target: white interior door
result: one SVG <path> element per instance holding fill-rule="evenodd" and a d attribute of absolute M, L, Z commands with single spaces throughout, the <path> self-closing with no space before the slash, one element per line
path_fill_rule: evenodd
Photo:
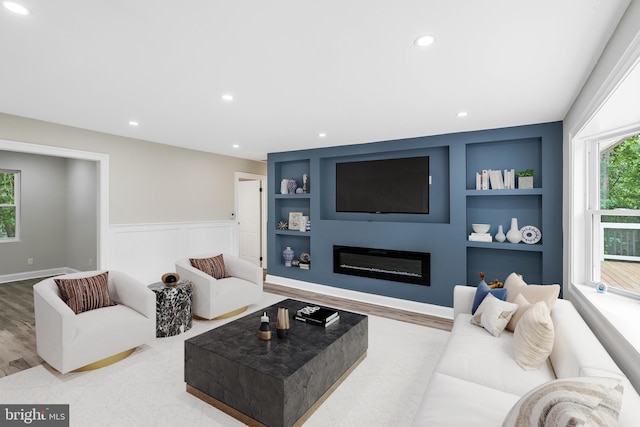
<path fill-rule="evenodd" d="M 237 212 L 239 248 L 239 257 L 261 267 L 261 220 L 262 216 L 261 207 L 261 203 L 260 180 L 248 180 L 238 182 L 238 208 Z"/>

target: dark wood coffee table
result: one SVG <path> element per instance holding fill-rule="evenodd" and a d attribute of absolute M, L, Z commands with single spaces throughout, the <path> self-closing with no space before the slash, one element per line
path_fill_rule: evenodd
<path fill-rule="evenodd" d="M 272 427 L 301 425 L 366 356 L 368 345 L 368 317 L 339 309 L 340 320 L 326 328 L 301 322 L 293 319 L 295 312 L 305 306 L 314 304 L 288 299 L 185 341 L 185 379 L 187 391 L 219 409 L 249 425 L 264 425 Z M 275 323 L 278 307 L 287 307 L 291 317 L 289 335 L 281 340 L 276 336 Z M 258 330 L 263 312 L 269 315 L 273 337 L 269 342 L 258 339 Z"/>

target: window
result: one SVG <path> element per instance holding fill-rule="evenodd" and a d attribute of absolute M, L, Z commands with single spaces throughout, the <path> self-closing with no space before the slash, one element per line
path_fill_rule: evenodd
<path fill-rule="evenodd" d="M 19 235 L 19 199 L 20 171 L 0 170 L 0 241 L 17 240 Z"/>
<path fill-rule="evenodd" d="M 589 210 L 592 226 L 592 282 L 603 282 L 612 287 L 628 292 L 640 293 L 640 133 L 626 137 L 604 141 L 595 142 L 592 153 L 597 155 L 592 158 L 592 167 L 597 170 L 591 177 L 599 177 L 597 191 L 592 191 Z"/>

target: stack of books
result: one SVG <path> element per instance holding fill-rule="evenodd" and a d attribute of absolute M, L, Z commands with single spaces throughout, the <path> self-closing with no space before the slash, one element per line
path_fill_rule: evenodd
<path fill-rule="evenodd" d="M 336 310 L 315 306 L 306 306 L 296 312 L 295 319 L 303 322 L 320 326 L 326 327 L 338 321 L 339 319 L 339 314 Z"/>
<path fill-rule="evenodd" d="M 469 236 L 469 241 L 486 242 L 492 242 L 492 236 L 488 233 L 478 233 L 472 232 Z"/>
<path fill-rule="evenodd" d="M 504 176 L 501 170 L 486 169 L 476 173 L 476 190 L 501 189 L 515 189 L 515 169 L 504 169 Z"/>

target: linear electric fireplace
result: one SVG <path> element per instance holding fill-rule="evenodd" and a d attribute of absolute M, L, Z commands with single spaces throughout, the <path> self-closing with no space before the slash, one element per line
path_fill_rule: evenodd
<path fill-rule="evenodd" d="M 333 245 L 334 273 L 345 274 L 401 282 L 430 286 L 430 253 L 355 247 Z"/>

